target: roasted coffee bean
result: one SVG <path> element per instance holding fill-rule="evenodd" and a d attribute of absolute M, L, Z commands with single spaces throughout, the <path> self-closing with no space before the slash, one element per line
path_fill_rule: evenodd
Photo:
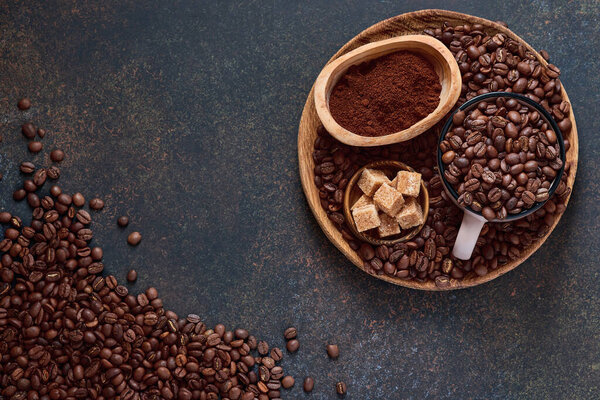
<path fill-rule="evenodd" d="M 22 162 L 20 165 L 20 171 L 26 174 L 30 174 L 34 172 L 35 172 L 36 169 L 34 164 L 30 162 Z"/>
<path fill-rule="evenodd" d="M 136 231 L 129 233 L 127 240 L 128 244 L 132 246 L 137 246 L 141 241 L 142 237 L 140 233 Z"/>
<path fill-rule="evenodd" d="M 303 386 L 303 390 L 308 393 L 312 392 L 312 391 L 314 388 L 314 379 L 311 377 L 307 377 L 304 379 Z"/>
<path fill-rule="evenodd" d="M 293 353 L 297 351 L 300 345 L 299 341 L 296 339 L 291 339 L 293 340 L 289 340 L 286 345 L 286 349 L 291 353 Z"/>
<path fill-rule="evenodd" d="M 37 141 L 33 141 L 29 143 L 28 146 L 29 151 L 33 153 L 37 153 L 41 151 L 43 147 L 43 145 L 41 142 Z"/>
<path fill-rule="evenodd" d="M 296 338 L 297 334 L 297 331 L 295 327 L 290 327 L 285 330 L 284 335 L 285 339 L 288 340 Z"/>
<path fill-rule="evenodd" d="M 28 139 L 31 139 L 35 138 L 36 133 L 36 129 L 34 125 L 30 123 L 26 123 L 21 126 L 21 131 L 24 136 Z"/>
<path fill-rule="evenodd" d="M 18 101 L 17 105 L 20 110 L 28 110 L 31 106 L 31 101 L 27 98 L 22 98 Z"/>
<path fill-rule="evenodd" d="M 63 151 L 59 149 L 54 149 L 50 154 L 50 159 L 54 162 L 62 162 L 64 159 L 65 155 Z"/>
<path fill-rule="evenodd" d="M 269 350 L 269 345 L 264 341 L 259 341 L 257 346 L 257 350 L 260 355 L 264 356 L 268 354 Z"/>
<path fill-rule="evenodd" d="M 339 357 L 339 347 L 336 345 L 334 345 L 328 344 L 326 348 L 329 358 L 336 359 Z"/>
<path fill-rule="evenodd" d="M 282 384 L 283 388 L 288 389 L 292 387 L 294 385 L 295 381 L 293 377 L 291 376 L 285 376 L 281 381 L 281 386 Z"/>
<path fill-rule="evenodd" d="M 346 384 L 342 381 L 338 382 L 337 381 L 335 388 L 336 386 L 336 392 L 337 394 L 342 396 L 346 394 L 347 390 L 347 388 Z"/>
<path fill-rule="evenodd" d="M 48 178 L 55 180 L 59 178 L 60 176 L 60 170 L 58 167 L 54 166 L 50 166 L 50 167 L 46 169 Z"/>
<path fill-rule="evenodd" d="M 104 202 L 102 199 L 98 198 L 93 198 L 89 201 L 89 205 L 90 209 L 95 210 L 101 210 L 104 206 Z"/>
<path fill-rule="evenodd" d="M 132 269 L 127 273 L 127 277 L 126 278 L 128 282 L 135 282 L 137 279 L 137 271 L 133 269 Z"/>
<path fill-rule="evenodd" d="M 122 216 L 118 218 L 117 223 L 120 227 L 126 227 L 129 223 L 129 218 L 126 216 Z"/>
<path fill-rule="evenodd" d="M 85 198 L 84 197 L 80 192 L 73 194 L 72 199 L 73 204 L 77 207 L 81 207 L 84 206 L 85 202 Z"/>

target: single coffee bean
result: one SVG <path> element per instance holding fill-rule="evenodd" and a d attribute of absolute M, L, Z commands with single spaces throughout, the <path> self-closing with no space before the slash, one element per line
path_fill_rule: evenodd
<path fill-rule="evenodd" d="M 264 356 L 268 354 L 269 350 L 269 346 L 267 342 L 263 341 L 259 341 L 257 346 L 257 350 L 260 355 Z"/>
<path fill-rule="evenodd" d="M 284 335 L 285 339 L 288 340 L 296 338 L 297 334 L 297 332 L 296 328 L 292 327 L 290 327 L 285 330 Z"/>
<path fill-rule="evenodd" d="M 281 350 L 278 348 L 276 347 L 271 349 L 270 356 L 274 361 L 279 361 L 283 358 L 283 354 Z"/>
<path fill-rule="evenodd" d="M 72 196 L 72 200 L 73 204 L 77 207 L 81 207 L 84 206 L 85 202 L 85 198 L 84 197 L 81 193 L 77 192 Z"/>
<path fill-rule="evenodd" d="M 18 101 L 17 105 L 20 110 L 27 110 L 31 107 L 31 103 L 30 99 L 26 98 L 22 98 Z"/>
<path fill-rule="evenodd" d="M 303 386 L 303 390 L 308 393 L 312 392 L 312 391 L 314 388 L 314 379 L 311 377 L 307 377 L 304 379 Z"/>
<path fill-rule="evenodd" d="M 36 168 L 34 164 L 30 162 L 22 162 L 20 165 L 20 171 L 24 173 L 25 174 L 30 174 L 34 172 L 35 172 Z"/>
<path fill-rule="evenodd" d="M 528 191 L 524 191 L 521 196 L 521 200 L 526 204 L 524 205 L 531 206 L 534 202 L 535 204 L 535 196 L 532 192 Z"/>
<path fill-rule="evenodd" d="M 138 245 L 141 242 L 142 236 L 139 232 L 135 231 L 133 232 L 131 232 L 128 236 L 127 241 L 129 245 L 134 246 Z"/>
<path fill-rule="evenodd" d="M 291 339 L 293 340 L 289 340 L 286 345 L 286 349 L 291 353 L 293 353 L 297 351 L 300 345 L 299 341 L 296 339 Z"/>
<path fill-rule="evenodd" d="M 492 208 L 487 206 L 481 210 L 481 212 L 484 218 L 485 218 L 488 220 L 492 220 L 496 218 L 496 214 Z"/>
<path fill-rule="evenodd" d="M 41 151 L 43 147 L 43 145 L 41 142 L 37 141 L 36 141 L 29 142 L 28 147 L 28 148 L 31 153 L 37 153 Z"/>
<path fill-rule="evenodd" d="M 120 227 L 126 227 L 129 223 L 129 218 L 126 216 L 122 216 L 118 218 L 117 223 Z"/>
<path fill-rule="evenodd" d="M 36 130 L 34 125 L 30 123 L 26 123 L 21 126 L 21 131 L 24 136 L 29 139 L 31 139 L 35 138 Z"/>
<path fill-rule="evenodd" d="M 326 350 L 327 348 L 327 353 L 329 357 L 329 358 L 336 359 L 339 357 L 339 347 L 336 345 L 327 345 Z"/>
<path fill-rule="evenodd" d="M 292 387 L 294 385 L 295 381 L 293 377 L 291 376 L 285 376 L 281 381 L 281 386 L 282 384 L 283 388 L 288 389 Z"/>
<path fill-rule="evenodd" d="M 63 151 L 59 149 L 55 149 L 50 153 L 50 157 L 53 162 L 62 162 L 64 159 L 65 155 Z"/>
<path fill-rule="evenodd" d="M 135 269 L 131 269 L 127 274 L 127 276 L 126 278 L 128 282 L 135 282 L 137 279 L 137 272 Z"/>
<path fill-rule="evenodd" d="M 104 206 L 104 202 L 102 199 L 98 198 L 92 198 L 89 202 L 89 207 L 94 210 L 101 210 Z"/>
<path fill-rule="evenodd" d="M 342 396 L 346 394 L 347 392 L 347 388 L 346 384 L 342 381 L 336 383 L 336 390 L 337 394 Z"/>

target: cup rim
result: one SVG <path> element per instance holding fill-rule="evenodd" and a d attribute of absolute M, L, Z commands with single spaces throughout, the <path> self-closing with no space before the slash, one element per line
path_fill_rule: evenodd
<path fill-rule="evenodd" d="M 561 181 L 566 163 L 566 155 L 563 136 L 556 122 L 550 114 L 540 104 L 525 96 L 520 94 L 509 92 L 490 92 L 475 97 L 467 101 L 456 109 L 450 114 L 441 131 L 438 139 L 437 148 L 437 157 L 439 174 L 445 189 L 453 198 L 453 200 L 460 208 L 480 216 L 484 218 L 481 212 L 477 212 L 470 207 L 466 207 L 458 205 L 458 193 L 446 179 L 443 173 L 445 169 L 442 160 L 442 154 L 440 145 L 445 138 L 450 128 L 453 124 L 453 117 L 456 112 L 465 110 L 473 105 L 490 98 L 506 97 L 513 98 L 525 103 L 543 115 L 548 122 L 557 136 L 557 141 L 559 145 L 559 149 L 560 157 L 563 162 L 562 166 L 558 171 L 548 191 L 548 199 L 542 202 L 536 202 L 534 206 L 517 214 L 509 215 L 503 219 L 486 220 L 489 222 L 508 222 L 523 218 L 537 211 L 551 198 Z"/>

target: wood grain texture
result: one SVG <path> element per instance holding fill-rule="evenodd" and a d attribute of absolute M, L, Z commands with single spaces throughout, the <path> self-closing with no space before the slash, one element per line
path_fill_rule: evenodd
<path fill-rule="evenodd" d="M 410 140 L 431 128 L 444 117 L 453 107 L 460 96 L 461 88 L 461 74 L 457 63 L 449 49 L 440 41 L 430 36 L 424 35 L 406 35 L 367 44 L 341 56 L 329 63 L 320 73 L 314 85 L 314 99 L 318 116 L 329 133 L 339 141 L 348 145 L 366 147 L 387 145 Z M 331 114 L 329 107 L 329 97 L 335 85 L 351 65 L 355 65 L 401 50 L 411 51 L 425 57 L 433 66 L 440 80 L 441 87 L 440 100 L 436 108 L 427 116 L 408 128 L 398 132 L 382 136 L 374 137 L 361 136 L 350 131 L 338 124 Z"/>
<path fill-rule="evenodd" d="M 365 44 L 397 36 L 422 33 L 425 28 L 441 26 L 445 22 L 455 25 L 467 23 L 483 25 L 488 33 L 502 33 L 520 42 L 536 55 L 538 59 L 543 65 L 547 65 L 546 61 L 526 42 L 510 30 L 492 21 L 460 13 L 442 10 L 422 10 L 396 16 L 378 23 L 368 28 L 349 41 L 329 60 L 328 64 L 337 58 Z M 320 203 L 317 189 L 314 183 L 314 162 L 312 157 L 313 145 L 317 136 L 316 129 L 321 124 L 314 103 L 314 85 L 310 92 L 301 117 L 298 135 L 298 152 L 300 173 L 303 189 L 312 212 L 329 240 L 357 267 L 364 270 L 363 262 L 355 251 L 351 249 L 335 226 L 328 218 Z M 546 235 L 535 242 L 521 253 L 521 257 L 506 264 L 481 277 L 477 276 L 459 280 L 451 279 L 448 287 L 441 289 L 431 281 L 424 282 L 408 281 L 383 275 L 375 277 L 391 283 L 420 290 L 450 290 L 475 286 L 492 280 L 514 269 L 528 258 L 543 244 L 558 223 L 561 216 L 557 217 Z M 572 124 L 570 133 L 563 136 L 571 142 L 567 157 L 570 168 L 567 186 L 572 189 L 577 171 L 578 149 L 578 140 L 576 123 L 573 110 L 569 117 Z M 563 87 L 562 94 L 564 100 L 570 101 Z"/>

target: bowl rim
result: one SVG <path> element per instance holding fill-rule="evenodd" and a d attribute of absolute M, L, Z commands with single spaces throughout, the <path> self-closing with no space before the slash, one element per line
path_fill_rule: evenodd
<path fill-rule="evenodd" d="M 539 210 L 551 198 L 561 181 L 564 171 L 566 163 L 566 154 L 564 146 L 564 139 L 559 127 L 552 117 L 542 106 L 525 96 L 520 94 L 509 92 L 497 92 L 491 92 L 476 96 L 464 103 L 450 114 L 441 131 L 438 139 L 437 148 L 437 159 L 439 175 L 445 188 L 459 208 L 467 210 L 479 216 L 483 217 L 482 213 L 474 210 L 470 207 L 465 207 L 458 205 L 458 194 L 454 188 L 447 180 L 444 174 L 445 166 L 442 160 L 442 153 L 440 145 L 453 125 L 453 117 L 457 112 L 462 111 L 479 103 L 487 99 L 503 97 L 512 98 L 525 103 L 529 106 L 540 112 L 550 125 L 557 136 L 557 142 L 559 146 L 560 159 L 564 162 L 553 180 L 548 192 L 548 199 L 542 202 L 537 202 L 531 208 L 524 210 L 517 214 L 512 214 L 503 219 L 485 220 L 488 222 L 500 223 L 507 222 L 511 222 L 525 217 Z"/>
<path fill-rule="evenodd" d="M 462 78 L 458 64 L 449 49 L 439 40 L 431 36 L 423 34 L 414 34 L 410 35 L 402 35 L 365 44 L 340 56 L 326 65 L 319 74 L 315 82 L 313 98 L 318 116 L 324 126 L 333 137 L 345 144 L 358 147 L 373 147 L 399 143 L 413 139 L 431 128 L 441 121 L 452 109 L 460 97 Z M 389 44 L 400 45 L 412 42 L 422 44 L 439 54 L 448 66 L 449 70 L 448 79 L 449 85 L 447 99 L 444 103 L 441 97 L 437 106 L 433 111 L 413 125 L 401 131 L 391 133 L 386 135 L 370 137 L 357 134 L 340 125 L 331 114 L 329 103 L 330 90 L 327 90 L 328 82 L 332 79 L 333 71 L 358 54 L 362 53 L 371 48 L 375 49 Z M 401 47 L 386 50 L 373 59 L 402 50 Z M 360 64 L 360 62 L 350 63 L 343 69 L 342 76 L 351 66 Z M 438 75 L 441 84 L 443 77 Z"/>
<path fill-rule="evenodd" d="M 357 230 L 354 223 L 351 211 L 350 198 L 351 193 L 362 173 L 366 169 L 396 168 L 398 171 L 405 170 L 411 172 L 417 172 L 415 169 L 400 161 L 390 160 L 377 160 L 364 165 L 355 172 L 348 182 L 344 192 L 343 205 L 345 220 L 349 228 L 354 236 L 361 240 L 377 246 L 382 245 L 392 246 L 395 244 L 408 241 L 416 236 L 422 229 L 427 221 L 429 210 L 429 195 L 428 190 L 423 180 L 420 181 L 420 193 L 418 198 L 423 200 L 419 202 L 421 206 L 423 214 L 423 221 L 420 225 L 410 228 L 410 233 L 395 239 L 382 239 L 373 237 Z"/>

